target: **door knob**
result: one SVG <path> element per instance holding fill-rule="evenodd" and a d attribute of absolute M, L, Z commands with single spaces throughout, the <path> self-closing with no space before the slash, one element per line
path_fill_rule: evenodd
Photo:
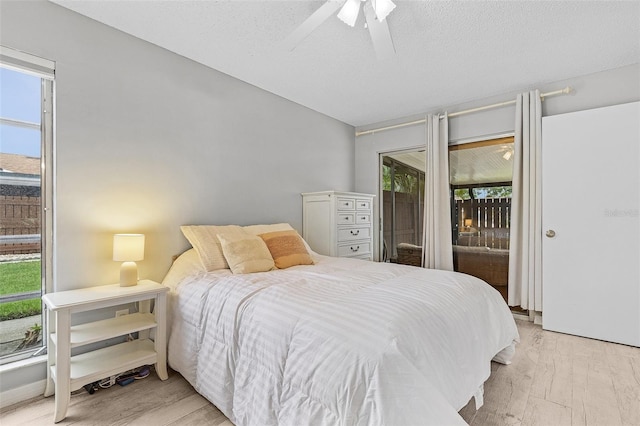
<path fill-rule="evenodd" d="M 554 238 L 556 236 L 556 232 L 555 231 L 551 229 L 546 231 L 546 236 L 549 238 Z"/>

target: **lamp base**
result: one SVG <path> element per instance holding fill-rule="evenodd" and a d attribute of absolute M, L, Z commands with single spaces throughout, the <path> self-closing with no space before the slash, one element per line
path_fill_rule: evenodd
<path fill-rule="evenodd" d="M 120 271 L 120 286 L 123 287 L 133 286 L 137 285 L 138 279 L 138 272 L 136 263 L 131 261 L 127 261 L 122 263 Z"/>

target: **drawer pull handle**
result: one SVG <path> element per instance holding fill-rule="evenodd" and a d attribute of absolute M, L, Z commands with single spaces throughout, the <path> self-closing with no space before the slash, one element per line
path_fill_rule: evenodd
<path fill-rule="evenodd" d="M 368 218 L 364 217 L 361 217 L 361 220 L 365 220 Z"/>
<path fill-rule="evenodd" d="M 345 202 L 344 204 L 345 206 L 349 206 L 351 204 L 349 202 Z"/>
<path fill-rule="evenodd" d="M 344 219 L 345 221 L 349 221 L 350 220 L 349 216 L 345 216 Z"/>
<path fill-rule="evenodd" d="M 359 235 L 359 231 L 361 230 L 355 230 L 357 231 L 352 230 L 350 231 L 351 235 L 355 236 Z"/>
<path fill-rule="evenodd" d="M 362 207 L 366 207 L 366 204 L 362 203 L 361 204 L 360 206 Z"/>
<path fill-rule="evenodd" d="M 350 248 L 352 252 L 356 252 L 358 251 L 360 247 L 358 246 L 356 246 L 355 250 L 353 246 L 351 247 Z"/>

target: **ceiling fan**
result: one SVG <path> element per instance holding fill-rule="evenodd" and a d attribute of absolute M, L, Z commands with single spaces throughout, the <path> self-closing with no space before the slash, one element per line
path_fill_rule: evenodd
<path fill-rule="evenodd" d="M 509 145 L 503 145 L 499 148 L 495 150 L 494 151 L 494 152 L 503 154 L 502 155 L 502 159 L 503 158 L 508 161 L 511 159 L 514 153 L 514 149 L 513 144 Z"/>
<path fill-rule="evenodd" d="M 284 44 L 290 51 L 294 49 L 312 32 L 330 17 L 339 9 L 338 18 L 351 27 L 355 25 L 362 5 L 363 10 L 366 21 L 366 27 L 369 31 L 378 60 L 394 59 L 396 53 L 386 20 L 389 13 L 395 8 L 395 4 L 390 0 L 328 0 L 309 17 L 284 40 Z"/>

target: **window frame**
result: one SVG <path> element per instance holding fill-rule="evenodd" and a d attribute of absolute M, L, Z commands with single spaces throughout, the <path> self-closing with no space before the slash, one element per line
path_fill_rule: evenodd
<path fill-rule="evenodd" d="M 41 200 L 40 204 L 41 214 L 40 234 L 41 250 L 41 291 L 43 295 L 54 290 L 54 232 L 55 228 L 54 213 L 55 173 L 55 62 L 0 45 L 0 67 L 5 68 L 39 77 L 41 82 L 41 112 L 40 125 L 18 120 L 2 119 L 3 124 L 38 129 L 40 133 L 40 159 L 41 173 L 40 192 Z M 46 353 L 48 343 L 46 339 L 48 326 L 43 303 L 41 310 L 42 320 L 42 346 L 14 354 L 6 355 L 0 359 L 0 366 L 5 367 Z"/>

